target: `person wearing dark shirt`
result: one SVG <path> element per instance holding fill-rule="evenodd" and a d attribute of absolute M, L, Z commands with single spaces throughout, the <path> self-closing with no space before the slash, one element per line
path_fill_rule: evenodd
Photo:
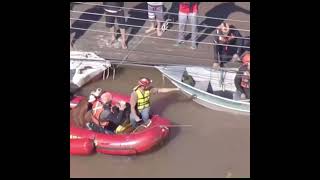
<path fill-rule="evenodd" d="M 216 68 L 224 65 L 229 62 L 233 59 L 235 59 L 239 58 L 241 49 L 240 47 L 226 46 L 224 45 L 233 45 L 242 46 L 243 41 L 242 40 L 242 39 L 236 37 L 241 37 L 240 31 L 233 29 L 236 28 L 232 25 L 228 25 L 230 24 L 224 22 L 219 26 L 218 26 L 214 33 L 213 40 L 214 46 L 213 44 L 213 53 L 214 57 L 213 59 L 214 63 L 213 64 L 213 68 Z M 222 45 L 215 45 L 216 44 L 224 44 Z"/>
<path fill-rule="evenodd" d="M 121 39 L 121 44 L 123 49 L 127 49 L 126 43 L 125 28 L 125 20 L 123 6 L 124 8 L 124 2 L 103 2 L 105 13 L 107 15 L 106 18 L 106 27 L 109 28 L 111 33 L 112 33 L 111 44 L 112 46 L 115 42 L 116 40 L 115 31 L 116 33 L 114 25 L 115 23 L 115 18 L 117 21 L 119 29 L 120 27 Z"/>
<path fill-rule="evenodd" d="M 118 105 L 114 106 L 111 105 L 112 97 L 111 93 L 105 92 L 107 93 L 102 94 L 100 98 L 96 99 L 92 104 L 91 113 L 91 122 L 87 123 L 87 127 L 91 130 L 95 131 L 96 132 L 104 133 L 113 134 L 118 125 L 122 123 L 124 119 L 123 115 L 126 108 L 126 103 L 121 101 Z"/>

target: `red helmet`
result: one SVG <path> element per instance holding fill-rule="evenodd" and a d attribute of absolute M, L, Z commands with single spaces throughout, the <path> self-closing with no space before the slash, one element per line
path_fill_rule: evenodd
<path fill-rule="evenodd" d="M 112 100 L 112 98 L 113 98 L 111 93 L 107 92 L 106 92 L 102 94 L 100 98 L 100 100 L 103 102 L 101 103 L 106 103 Z"/>
<path fill-rule="evenodd" d="M 248 53 L 244 55 L 242 59 L 242 61 L 245 65 L 246 64 L 250 62 L 250 53 Z"/>
<path fill-rule="evenodd" d="M 138 82 L 139 85 L 142 86 L 146 87 L 147 86 L 151 84 L 152 82 L 152 80 L 148 78 L 141 78 Z"/>

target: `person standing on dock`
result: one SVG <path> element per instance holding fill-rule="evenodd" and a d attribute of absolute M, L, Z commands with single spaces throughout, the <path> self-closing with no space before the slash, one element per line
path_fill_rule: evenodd
<path fill-rule="evenodd" d="M 178 17 L 179 25 L 179 30 L 177 44 L 176 42 L 175 46 L 180 46 L 184 41 L 186 25 L 189 18 L 189 21 L 191 25 L 191 29 L 192 33 L 191 38 L 192 43 L 191 48 L 193 50 L 197 48 L 196 43 L 197 33 L 196 35 L 197 27 L 197 22 L 198 6 L 198 2 L 180 2 L 179 7 L 179 19 Z"/>
<path fill-rule="evenodd" d="M 163 19 L 164 15 L 163 14 L 163 2 L 147 2 L 148 6 L 148 15 L 151 25 L 149 29 L 145 31 L 145 33 L 149 33 L 155 30 L 157 30 L 157 36 L 161 36 L 162 35 L 161 26 Z"/>
<path fill-rule="evenodd" d="M 124 8 L 124 2 L 103 2 L 103 5 L 105 5 L 104 9 L 107 16 L 106 17 L 106 27 L 110 29 L 110 31 L 112 34 L 111 43 L 109 44 L 113 45 L 114 44 L 116 40 L 115 29 L 115 20 L 117 20 L 118 26 L 120 29 L 121 37 L 121 41 L 122 49 L 127 49 L 126 43 L 125 26 L 125 20 L 123 6 Z"/>

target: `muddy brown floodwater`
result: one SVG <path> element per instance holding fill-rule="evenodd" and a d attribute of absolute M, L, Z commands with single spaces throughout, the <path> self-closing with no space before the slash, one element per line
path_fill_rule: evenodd
<path fill-rule="evenodd" d="M 153 112 L 171 120 L 173 124 L 188 125 L 193 125 L 190 127 L 175 127 L 170 129 L 170 135 L 168 140 L 161 146 L 157 147 L 152 151 L 146 154 L 133 156 L 116 156 L 100 154 L 94 154 L 90 156 L 70 156 L 70 176 L 73 177 L 250 177 L 250 117 L 211 110 L 200 105 L 187 98 L 188 97 L 178 91 L 177 93 L 159 94 L 151 98 L 152 108 Z M 99 87 L 105 90 L 110 90 L 128 94 L 136 84 L 139 77 L 147 76 L 152 79 L 154 87 L 175 87 L 166 78 L 163 84 L 161 73 L 152 68 L 130 67 L 124 67 L 117 70 L 115 79 L 100 80 L 89 84 L 76 93 L 79 95 L 87 95 L 90 91 Z"/>

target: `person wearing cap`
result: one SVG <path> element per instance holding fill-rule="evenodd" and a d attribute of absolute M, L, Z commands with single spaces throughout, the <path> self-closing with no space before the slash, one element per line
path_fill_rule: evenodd
<path fill-rule="evenodd" d="M 245 53 L 242 58 L 242 63 L 243 63 L 239 69 L 235 78 L 234 82 L 238 92 L 240 92 L 241 96 L 239 97 L 242 99 L 250 99 L 250 52 Z"/>
<path fill-rule="evenodd" d="M 90 122 L 86 124 L 88 128 L 96 132 L 104 133 L 113 134 L 118 125 L 120 125 L 124 119 L 123 117 L 125 108 L 126 108 L 126 104 L 121 103 L 117 106 L 111 106 L 112 97 L 111 93 L 107 92 L 105 92 L 98 98 L 92 102 L 92 108 L 90 112 L 91 114 L 91 122 Z"/>
<path fill-rule="evenodd" d="M 218 26 L 214 33 L 213 40 L 214 46 L 213 44 L 214 54 L 213 52 L 214 57 L 213 59 L 214 63 L 213 64 L 213 68 L 217 68 L 218 67 L 228 65 L 226 64 L 232 60 L 234 60 L 239 59 L 241 48 L 242 47 L 224 46 L 227 45 L 233 45 L 242 46 L 243 42 L 242 39 L 236 37 L 241 37 L 241 35 L 239 31 L 235 29 L 235 27 L 225 22 L 222 23 L 222 24 Z M 216 44 L 224 44 L 222 45 L 215 45 Z"/>
<path fill-rule="evenodd" d="M 130 102 L 131 108 L 130 119 L 130 123 L 133 128 L 137 128 L 137 122 L 138 122 L 142 119 L 144 123 L 147 127 L 151 124 L 151 120 L 149 119 L 150 115 L 150 98 L 151 94 L 164 93 L 180 90 L 177 88 L 155 88 L 151 86 L 152 80 L 146 77 L 142 78 L 138 81 L 138 85 L 133 88 L 133 92 L 131 93 Z"/>

